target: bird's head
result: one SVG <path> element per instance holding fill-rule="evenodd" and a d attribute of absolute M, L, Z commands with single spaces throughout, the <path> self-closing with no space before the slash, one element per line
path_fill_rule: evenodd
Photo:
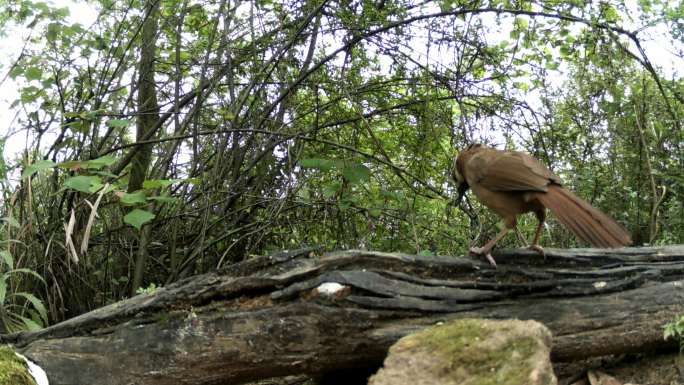
<path fill-rule="evenodd" d="M 459 169 L 458 160 L 458 156 L 457 156 L 453 158 L 452 163 L 450 170 L 450 175 L 453 181 L 457 183 L 458 184 L 465 182 L 465 179 Z"/>

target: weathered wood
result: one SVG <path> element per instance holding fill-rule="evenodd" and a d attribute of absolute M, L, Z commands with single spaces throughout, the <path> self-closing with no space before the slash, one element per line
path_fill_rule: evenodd
<path fill-rule="evenodd" d="M 33 333 L 0 336 L 0 341 L 13 343 L 19 351 L 46 369 L 52 384 L 234 384 L 266 378 L 305 373 L 314 375 L 340 369 L 380 365 L 389 346 L 402 336 L 446 319 L 479 317 L 533 319 L 543 323 L 554 333 L 553 359 L 571 360 L 590 356 L 639 351 L 672 345 L 662 340 L 662 325 L 684 311 L 684 246 L 616 249 L 547 250 L 546 260 L 527 250 L 512 250 L 497 254 L 498 270 L 476 259 L 452 257 L 431 257 L 361 251 L 348 251 L 315 256 L 310 249 L 251 259 L 219 273 L 193 277 L 157 290 L 151 294 L 134 297 Z M 318 286 L 329 281 L 344 285 L 346 289 L 329 296 L 317 291 Z"/>

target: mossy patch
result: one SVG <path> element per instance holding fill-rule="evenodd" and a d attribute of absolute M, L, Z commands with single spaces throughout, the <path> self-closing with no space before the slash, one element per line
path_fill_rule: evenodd
<path fill-rule="evenodd" d="M 528 359 L 538 348 L 538 341 L 529 336 L 517 336 L 513 338 L 497 337 L 507 335 L 508 330 L 485 323 L 481 320 L 460 320 L 449 324 L 432 327 L 407 338 L 402 345 L 402 350 L 414 348 L 418 346 L 443 363 L 445 373 L 452 372 L 454 367 L 459 367 L 460 374 L 467 373 L 473 385 L 487 385 L 524 384 L 529 377 L 533 368 L 533 363 Z"/>
<path fill-rule="evenodd" d="M 29 373 L 24 361 L 19 358 L 9 346 L 0 346 L 0 385 L 36 385 L 35 381 Z"/>

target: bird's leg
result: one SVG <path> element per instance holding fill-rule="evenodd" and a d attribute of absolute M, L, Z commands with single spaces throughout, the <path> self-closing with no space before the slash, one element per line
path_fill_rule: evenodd
<path fill-rule="evenodd" d="M 504 228 L 492 239 L 488 242 L 482 247 L 471 247 L 470 250 L 471 253 L 479 255 L 484 255 L 487 260 L 489 261 L 492 266 L 497 267 L 496 263 L 494 259 L 491 255 L 491 250 L 496 243 L 504 236 L 507 234 L 510 229 L 508 228 Z"/>
<path fill-rule="evenodd" d="M 487 260 L 489 261 L 492 266 L 497 267 L 496 263 L 494 259 L 491 255 L 491 250 L 498 241 L 502 238 L 512 229 L 516 229 L 516 221 L 514 217 L 512 220 L 506 220 L 506 224 L 505 228 L 500 231 L 495 237 L 488 242 L 482 247 L 470 247 L 470 253 L 480 255 L 484 255 Z"/>
<path fill-rule="evenodd" d="M 539 244 L 539 241 L 543 227 L 545 219 L 545 210 L 539 210 L 534 212 L 538 220 L 538 224 L 536 230 L 533 242 L 529 247 L 529 249 L 537 251 L 540 254 L 545 258 L 546 258 L 544 250 Z"/>

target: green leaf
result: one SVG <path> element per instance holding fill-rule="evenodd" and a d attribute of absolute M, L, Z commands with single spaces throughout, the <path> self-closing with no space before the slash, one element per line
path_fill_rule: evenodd
<path fill-rule="evenodd" d="M 42 282 L 45 283 L 43 278 L 36 272 L 30 269 L 26 268 L 16 268 L 18 269 L 13 269 L 8 271 L 7 274 L 23 273 L 28 274 L 33 276 Z"/>
<path fill-rule="evenodd" d="M 304 187 L 303 187 L 297 192 L 297 196 L 305 201 L 309 201 L 310 199 L 310 191 L 308 188 Z"/>
<path fill-rule="evenodd" d="M 559 63 L 554 61 L 547 61 L 545 64 L 545 68 L 551 70 L 558 70 L 559 66 Z M 534 83 L 534 80 L 533 81 Z"/>
<path fill-rule="evenodd" d="M 34 67 L 30 67 L 25 70 L 25 76 L 28 81 L 41 79 L 42 75 L 42 71 L 40 68 Z"/>
<path fill-rule="evenodd" d="M 14 79 L 23 73 L 24 73 L 24 68 L 21 66 L 14 66 L 9 72 L 10 77 L 13 79 Z"/>
<path fill-rule="evenodd" d="M 128 205 L 132 205 L 140 203 L 145 203 L 146 201 L 146 197 L 144 193 L 140 191 L 135 191 L 137 192 L 129 193 L 125 193 L 120 199 L 122 203 Z"/>
<path fill-rule="evenodd" d="M 2 258 L 2 261 L 6 264 L 9 269 L 10 269 L 14 268 L 13 257 L 9 251 L 5 250 L 0 250 L 0 258 Z"/>
<path fill-rule="evenodd" d="M 78 169 L 83 168 L 84 162 L 80 161 L 67 161 L 57 164 L 57 167 L 65 169 L 69 169 L 74 170 Z"/>
<path fill-rule="evenodd" d="M 154 214 L 148 211 L 143 210 L 139 209 L 134 209 L 124 217 L 124 222 L 131 225 L 137 229 L 140 230 L 143 225 L 148 222 L 152 220 L 155 216 Z"/>
<path fill-rule="evenodd" d="M 154 179 L 152 180 L 145 180 L 143 183 L 143 189 L 149 190 L 164 187 L 166 186 L 161 182 L 164 180 Z"/>
<path fill-rule="evenodd" d="M 0 218 L 0 220 L 4 221 L 6 223 L 10 226 L 15 228 L 19 228 L 21 227 L 18 221 L 13 217 L 2 217 L 4 218 Z"/>
<path fill-rule="evenodd" d="M 109 193 L 118 189 L 118 186 L 111 184 L 110 184 L 103 190 L 104 185 L 102 184 L 94 184 L 91 188 L 91 192 L 94 193 L 101 193 L 105 194 Z"/>
<path fill-rule="evenodd" d="M 399 192 L 383 190 L 380 190 L 380 195 L 387 199 L 393 200 L 400 201 L 403 199 L 403 195 Z"/>
<path fill-rule="evenodd" d="M 101 179 L 96 176 L 88 176 L 82 175 L 69 178 L 64 182 L 64 186 L 81 192 L 87 193 L 91 193 L 91 186 L 96 185 L 101 185 Z"/>
<path fill-rule="evenodd" d="M 37 331 L 42 329 L 44 327 L 39 324 L 33 320 L 24 316 L 16 315 L 24 324 L 27 330 L 30 331 Z"/>
<path fill-rule="evenodd" d="M 96 181 L 94 181 L 91 185 L 88 191 L 90 193 L 94 193 L 98 192 L 102 189 L 104 185 L 100 182 Z"/>
<path fill-rule="evenodd" d="M 342 174 L 345 179 L 350 183 L 355 184 L 367 181 L 370 179 L 370 170 L 365 166 L 361 164 L 357 164 L 352 166 L 346 167 L 342 170 Z"/>
<path fill-rule="evenodd" d="M 603 11 L 604 15 L 604 18 L 609 22 L 614 22 L 619 20 L 619 16 L 616 10 L 616 9 L 611 6 L 607 6 Z"/>
<path fill-rule="evenodd" d="M 47 35 L 47 39 L 52 42 L 52 41 L 56 40 L 58 34 L 60 29 L 60 27 L 59 23 L 50 23 L 48 26 Z"/>
<path fill-rule="evenodd" d="M 525 18 L 521 17 L 517 17 L 516 19 L 515 17 L 514 25 L 519 29 L 527 29 L 529 25 L 528 20 Z"/>
<path fill-rule="evenodd" d="M 567 57 L 571 54 L 571 50 L 569 46 L 565 45 L 562 45 L 560 48 L 560 54 L 563 58 Z"/>
<path fill-rule="evenodd" d="M 527 83 L 521 82 L 514 82 L 514 87 L 523 91 L 523 92 L 527 92 L 529 90 L 529 86 Z"/>
<path fill-rule="evenodd" d="M 26 167 L 22 173 L 22 179 L 29 177 L 35 173 L 41 171 L 55 167 L 56 165 L 55 163 L 49 160 L 39 160 Z"/>
<path fill-rule="evenodd" d="M 99 158 L 93 159 L 86 162 L 86 167 L 89 169 L 96 169 L 98 170 L 104 167 L 109 166 L 116 162 L 117 158 L 107 155 L 106 155 Z"/>
<path fill-rule="evenodd" d="M 303 168 L 313 168 L 318 169 L 322 171 L 328 171 L 335 166 L 335 162 L 331 160 L 327 159 L 317 158 L 307 158 L 305 159 L 299 159 L 299 165 Z"/>
<path fill-rule="evenodd" d="M 323 191 L 322 194 L 324 199 L 329 199 L 336 195 L 340 189 L 341 185 L 340 183 L 332 183 L 334 184 L 327 185 L 323 187 Z"/>
<path fill-rule="evenodd" d="M 108 178 L 115 179 L 117 179 L 119 176 L 107 171 L 93 171 L 93 175 L 94 174 Z M 110 190 L 112 187 L 113 186 L 110 186 Z"/>
<path fill-rule="evenodd" d="M 81 118 L 85 120 L 91 120 L 89 121 L 95 120 L 98 116 L 100 114 L 104 111 L 100 110 L 95 110 L 93 111 L 88 111 L 82 114 L 81 113 Z"/>
<path fill-rule="evenodd" d="M 29 87 L 25 87 L 21 89 L 21 95 L 18 97 L 20 98 L 22 103 L 26 104 L 35 102 L 38 97 L 38 90 L 36 87 L 30 86 Z"/>
<path fill-rule="evenodd" d="M 341 211 L 345 211 L 351 208 L 352 204 L 352 202 L 348 200 L 341 200 L 338 204 L 338 206 Z"/>
<path fill-rule="evenodd" d="M 40 315 L 41 319 L 43 320 L 44 324 L 48 323 L 47 311 L 44 305 L 41 300 L 34 296 L 33 294 L 24 292 L 17 292 L 14 296 L 22 297 L 31 303 L 33 307 L 37 310 Z"/>
<path fill-rule="evenodd" d="M 106 126 L 114 128 L 123 128 L 127 127 L 131 125 L 131 121 L 130 120 L 122 119 L 112 119 L 105 122 Z"/>
<path fill-rule="evenodd" d="M 368 210 L 369 215 L 374 218 L 375 218 L 379 217 L 382 213 L 382 210 L 379 208 L 372 208 Z"/>
<path fill-rule="evenodd" d="M 4 275 L 0 275 L 0 306 L 4 306 L 5 298 L 6 298 L 7 286 L 6 280 L 7 276 L 6 274 L 2 274 Z"/>

